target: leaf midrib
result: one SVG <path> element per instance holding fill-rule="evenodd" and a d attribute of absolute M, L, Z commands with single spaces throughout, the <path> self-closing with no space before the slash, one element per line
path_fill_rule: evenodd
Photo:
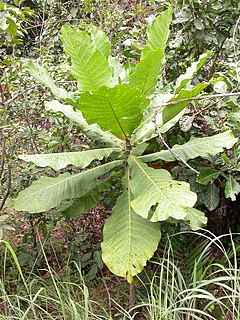
<path fill-rule="evenodd" d="M 54 186 L 60 185 L 62 183 L 66 183 L 66 182 L 74 177 L 74 178 L 79 176 L 80 175 L 89 175 L 91 171 L 92 172 L 96 170 L 97 171 L 100 167 L 102 168 L 106 166 L 106 167 L 110 164 L 114 163 L 115 162 L 117 167 L 117 163 L 119 163 L 119 165 L 124 161 L 122 160 L 116 160 L 111 162 L 100 166 L 89 169 L 83 172 L 81 172 L 77 174 L 71 175 L 67 177 L 63 180 L 60 181 L 55 184 L 49 185 L 51 186 L 44 187 L 44 190 L 46 190 L 50 189 Z M 28 197 L 23 197 L 23 199 L 27 199 L 30 196 L 31 198 L 34 194 L 36 195 L 40 192 L 42 191 L 42 189 L 37 191 L 30 193 L 32 194 L 27 196 Z M 101 175 L 101 174 L 102 173 L 98 174 Z"/>

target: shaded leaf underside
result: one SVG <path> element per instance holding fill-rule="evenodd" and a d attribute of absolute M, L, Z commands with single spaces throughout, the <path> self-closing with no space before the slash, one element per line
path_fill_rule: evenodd
<path fill-rule="evenodd" d="M 210 137 L 196 138 L 191 138 L 190 141 L 182 145 L 175 145 L 171 150 L 182 159 L 185 161 L 201 156 L 203 158 L 208 158 L 221 152 L 226 148 L 229 149 L 235 144 L 237 140 L 231 130 L 229 130 L 224 132 Z M 162 150 L 162 151 L 140 157 L 142 161 L 147 162 L 155 161 L 159 159 L 167 161 L 175 161 L 176 159 L 174 155 L 171 151 L 167 150 Z"/>
<path fill-rule="evenodd" d="M 68 173 L 61 174 L 56 177 L 42 177 L 37 181 L 33 182 L 31 186 L 20 192 L 17 198 L 13 199 L 12 203 L 15 209 L 21 211 L 27 211 L 33 213 L 42 212 L 58 206 L 64 200 L 78 198 L 88 193 L 92 188 L 96 187 L 97 179 L 99 176 L 108 172 L 112 169 L 122 164 L 122 160 L 117 160 L 79 173 L 72 175 Z"/>
<path fill-rule="evenodd" d="M 105 224 L 103 232 L 102 253 L 103 260 L 113 273 L 126 278 L 128 282 L 132 282 L 132 277 L 141 272 L 146 264 L 146 261 L 151 258 L 157 248 L 160 238 L 160 225 L 157 223 L 153 223 L 143 218 L 132 210 L 131 205 L 131 198 L 129 188 L 124 190 L 122 194 L 118 199 L 116 205 L 114 206 L 112 216 L 108 218 Z"/>
<path fill-rule="evenodd" d="M 99 149 L 77 152 L 55 153 L 49 154 L 45 154 L 23 155 L 19 156 L 20 159 L 28 162 L 32 162 L 40 167 L 45 167 L 49 166 L 55 170 L 59 170 L 65 167 L 70 164 L 76 166 L 83 168 L 87 167 L 93 160 L 102 160 L 102 159 L 110 156 L 114 152 L 119 152 L 122 150 L 119 148 L 107 148 L 103 149 Z"/>
<path fill-rule="evenodd" d="M 151 209 L 155 206 L 153 210 L 152 217 L 150 217 L 150 221 L 162 221 L 166 220 L 170 217 L 179 220 L 183 219 L 188 213 L 187 207 L 193 207 L 197 199 L 196 194 L 190 191 L 190 187 L 188 183 L 181 181 L 172 180 L 170 173 L 166 170 L 160 169 L 154 169 L 149 167 L 138 159 L 136 157 L 130 156 L 129 161 L 129 165 L 131 169 L 131 180 L 130 185 L 134 198 L 134 199 L 131 203 L 133 210 L 144 218 L 148 218 Z"/>

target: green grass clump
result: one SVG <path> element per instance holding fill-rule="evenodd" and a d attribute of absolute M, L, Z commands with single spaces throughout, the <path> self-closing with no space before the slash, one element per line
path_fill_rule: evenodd
<path fill-rule="evenodd" d="M 188 246 L 183 247 L 179 237 L 187 237 L 183 233 L 169 236 L 166 241 L 164 249 L 143 276 L 136 279 L 135 294 L 136 301 L 134 306 L 129 310 L 120 298 L 114 300 L 111 296 L 113 291 L 126 290 L 126 286 L 121 286 L 116 282 L 114 288 L 108 289 L 105 282 L 107 294 L 104 301 L 97 298 L 97 294 L 100 290 L 100 286 L 95 289 L 94 299 L 91 299 L 91 289 L 86 285 L 79 266 L 75 263 L 66 265 L 60 277 L 50 266 L 43 248 L 43 254 L 46 261 L 47 269 L 41 271 L 42 276 L 32 274 L 26 277 L 10 244 L 5 241 L 0 241 L 10 253 L 15 267 L 15 286 L 9 280 L 8 270 L 3 267 L 0 280 L 0 319 L 33 320 L 43 319 L 48 320 L 86 320 L 90 319 L 149 320 L 211 320 L 240 319 L 240 271 L 238 261 L 239 246 L 230 234 L 218 238 L 207 232 L 194 234 L 195 240 Z M 222 237 L 230 237 L 230 246 L 227 250 L 222 242 Z M 214 256 L 217 251 L 219 258 L 216 263 Z M 72 272 L 73 268 L 76 270 L 73 281 Z M 124 292 L 124 297 L 127 301 L 128 293 Z M 5 255 L 4 267 L 8 255 Z M 96 281 L 105 281 L 102 277 Z"/>

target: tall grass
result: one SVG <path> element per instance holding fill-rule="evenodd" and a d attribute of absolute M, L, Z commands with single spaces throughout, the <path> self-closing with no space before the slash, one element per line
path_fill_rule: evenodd
<path fill-rule="evenodd" d="M 217 237 L 205 230 L 204 233 L 195 233 L 203 239 L 194 249 L 198 254 L 193 256 L 191 250 L 188 255 L 180 258 L 178 248 L 175 250 L 173 238 L 177 235 L 168 238 L 162 255 L 158 260 L 154 262 L 156 269 L 153 276 L 149 281 L 148 286 L 146 281 L 142 284 L 145 288 L 145 294 L 140 295 L 142 301 L 141 308 L 145 310 L 145 315 L 148 320 L 190 320 L 195 319 L 236 320 L 240 320 L 240 272 L 237 254 L 239 250 L 239 245 L 236 245 L 231 234 Z M 227 251 L 222 242 L 222 237 L 230 237 L 230 247 Z M 212 257 L 216 248 L 221 255 L 221 259 L 217 262 L 214 262 Z M 140 308 L 140 305 L 133 309 Z M 187 271 L 184 264 L 188 267 Z"/>
<path fill-rule="evenodd" d="M 46 261 L 47 270 L 42 270 L 43 277 L 32 274 L 26 280 L 15 254 L 9 243 L 5 241 L 0 241 L 12 256 L 12 260 L 15 265 L 15 274 L 17 282 L 14 287 L 9 280 L 8 271 L 3 260 L 3 268 L 0 272 L 0 319 L 13 320 L 83 320 L 106 319 L 133 320 L 137 319 L 158 320 L 208 320 L 212 319 L 219 320 L 240 320 L 240 272 L 238 258 L 239 246 L 233 239 L 233 234 L 217 237 L 205 230 L 194 235 L 201 237 L 193 247 L 189 246 L 189 252 L 183 254 L 178 240 L 179 236 L 184 237 L 185 233 L 169 236 L 166 241 L 165 246 L 161 254 L 151 266 L 150 272 L 143 277 L 139 277 L 138 281 L 141 285 L 136 285 L 136 305 L 130 310 L 126 310 L 119 301 L 114 301 L 109 295 L 107 301 L 97 302 L 91 299 L 88 288 L 84 281 L 81 270 L 77 264 L 66 265 L 64 277 L 59 277 L 49 264 L 43 248 L 42 251 Z M 222 242 L 222 237 L 230 237 L 230 248 L 226 250 Z M 78 280 L 73 280 L 70 270 L 74 267 L 76 271 Z M 222 254 L 216 263 L 213 258 L 215 250 Z M 5 253 L 5 260 L 10 258 Z M 116 284 L 116 290 L 121 290 Z"/>
<path fill-rule="evenodd" d="M 15 294 L 9 287 L 7 271 L 2 269 L 0 283 L 0 319 L 34 320 L 46 319 L 51 320 L 64 320 L 111 319 L 111 315 L 100 305 L 90 299 L 88 289 L 85 283 L 78 265 L 74 266 L 78 273 L 78 282 L 72 282 L 70 276 L 66 271 L 65 279 L 60 279 L 58 275 L 52 269 L 49 264 L 46 257 L 47 269 L 42 271 L 48 278 L 44 280 L 41 276 L 33 275 L 26 280 L 24 276 L 16 256 L 12 248 L 9 243 L 5 241 L 1 241 L 9 251 L 13 258 L 17 270 L 16 279 L 20 275 L 21 279 L 15 288 Z M 96 310 L 99 310 L 99 316 Z M 44 249 L 43 254 L 45 255 Z"/>

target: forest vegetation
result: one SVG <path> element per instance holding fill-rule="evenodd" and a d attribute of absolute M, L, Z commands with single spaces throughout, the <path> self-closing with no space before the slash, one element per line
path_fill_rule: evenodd
<path fill-rule="evenodd" d="M 84 0 L 8 0 L 0 2 L 0 40 L 1 44 L 0 121 L 0 319 L 53 319 L 74 320 L 81 319 L 190 320 L 195 319 L 240 320 L 240 244 L 240 175 L 240 110 L 240 5 L 238 0 L 149 0 L 143 1 Z"/>

